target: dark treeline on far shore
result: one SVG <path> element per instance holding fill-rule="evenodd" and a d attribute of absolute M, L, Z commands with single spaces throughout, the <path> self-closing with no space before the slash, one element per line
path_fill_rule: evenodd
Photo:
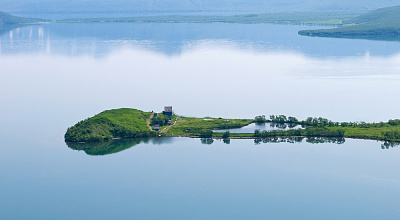
<path fill-rule="evenodd" d="M 331 127 L 359 127 L 363 128 L 378 127 L 383 127 L 388 124 L 394 126 L 400 125 L 400 119 L 395 119 L 389 120 L 386 124 L 386 122 L 371 123 L 363 122 L 334 122 L 328 119 L 321 117 L 309 117 L 305 120 L 300 121 L 296 118 L 291 116 L 279 115 L 270 115 L 270 119 L 266 119 L 265 114 L 260 116 L 256 116 L 254 120 L 256 124 L 257 123 L 278 123 L 276 124 L 282 123 L 299 125 L 312 126 L 318 126 L 322 127 L 326 126 Z"/>

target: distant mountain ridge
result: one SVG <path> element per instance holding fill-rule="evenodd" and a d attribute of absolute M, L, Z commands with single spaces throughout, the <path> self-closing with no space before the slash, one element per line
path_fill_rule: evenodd
<path fill-rule="evenodd" d="M 396 6 L 392 7 L 389 7 L 376 10 L 370 12 L 354 18 L 348 20 L 344 22 L 345 27 L 332 29 L 316 30 L 307 30 L 298 32 L 300 35 L 311 36 L 327 37 L 350 38 L 358 38 L 383 39 L 400 40 L 400 6 Z"/>
<path fill-rule="evenodd" d="M 376 23 L 380 23 L 383 25 L 391 25 L 389 24 L 399 25 L 400 23 L 400 5 L 398 6 L 390 7 L 378 9 L 359 16 L 355 18 L 349 20 L 344 23 L 349 24 L 357 24 Z"/>
<path fill-rule="evenodd" d="M 32 13 L 93 13 L 112 12 L 117 16 L 122 13 L 132 12 L 168 12 L 171 14 L 178 12 L 230 12 L 234 13 L 238 12 L 251 13 L 276 12 L 299 11 L 334 10 L 371 10 L 400 4 L 400 0 L 382 0 L 378 1 L 372 0 L 354 0 L 350 1 L 340 0 L 305 0 L 301 1 L 289 0 L 282 0 L 278 1 L 274 0 L 114 0 L 112 1 L 106 0 L 19 0 L 2 0 L 0 11 L 4 11 L 15 14 Z"/>
<path fill-rule="evenodd" d="M 33 23 L 41 21 L 44 21 L 40 19 L 26 18 L 16 16 L 0 11 L 0 25 L 9 24 L 18 24 L 29 23 Z"/>

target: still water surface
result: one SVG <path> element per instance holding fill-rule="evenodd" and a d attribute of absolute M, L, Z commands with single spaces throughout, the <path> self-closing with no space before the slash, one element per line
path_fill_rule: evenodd
<path fill-rule="evenodd" d="M 258 123 L 253 123 L 246 126 L 239 128 L 230 129 L 214 130 L 214 132 L 224 132 L 228 131 L 231 133 L 254 133 L 255 130 L 264 131 L 280 130 L 297 129 L 302 128 L 302 126 L 300 125 L 288 124 L 284 123 L 284 124 L 268 123 L 264 123 L 256 124 Z"/>
<path fill-rule="evenodd" d="M 305 140 L 300 143 L 265 143 L 252 140 L 233 140 L 229 141 L 174 138 L 122 141 L 90 146 L 75 146 L 64 144 L 63 138 L 66 128 L 105 109 L 131 107 L 149 111 L 161 111 L 164 105 L 172 105 L 176 113 L 187 116 L 237 118 L 253 118 L 257 115 L 284 114 L 303 119 L 309 116 L 325 117 L 334 121 L 384 121 L 399 117 L 398 111 L 400 104 L 394 99 L 400 92 L 400 42 L 312 38 L 298 36 L 296 31 L 310 27 L 294 26 L 226 24 L 45 24 L 8 29 L 3 27 L 0 36 L 0 115 L 0 147 L 0 219 L 99 219 L 122 218 L 153 219 L 308 219 L 399 219 L 400 213 L 396 205 L 400 197 L 399 147 L 382 149 L 379 142 L 347 139 L 333 143 L 313 144 Z"/>

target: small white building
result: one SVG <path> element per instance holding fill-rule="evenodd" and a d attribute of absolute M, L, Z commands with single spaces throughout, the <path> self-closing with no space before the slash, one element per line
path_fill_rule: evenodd
<path fill-rule="evenodd" d="M 173 113 L 172 106 L 165 106 L 164 108 L 164 112 L 169 113 Z"/>

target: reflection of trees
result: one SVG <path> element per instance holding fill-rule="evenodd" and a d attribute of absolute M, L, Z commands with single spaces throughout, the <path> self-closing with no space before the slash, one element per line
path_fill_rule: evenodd
<path fill-rule="evenodd" d="M 265 123 L 266 120 L 265 115 L 260 115 L 262 116 L 256 116 L 255 119 L 256 124 L 261 124 Z"/>
<path fill-rule="evenodd" d="M 223 139 L 223 143 L 226 144 L 230 144 L 230 139 Z"/>
<path fill-rule="evenodd" d="M 255 139 L 254 142 L 255 144 L 268 143 L 301 143 L 304 138 L 305 137 L 289 137 L 285 138 L 277 137 L 274 137 L 270 138 L 263 138 Z"/>
<path fill-rule="evenodd" d="M 381 144 L 381 148 L 383 149 L 387 149 L 391 148 L 398 147 L 400 144 L 399 142 L 383 142 L 385 143 Z"/>
<path fill-rule="evenodd" d="M 210 145 L 215 141 L 211 138 L 202 138 L 200 139 L 202 144 L 205 144 Z"/>
<path fill-rule="evenodd" d="M 282 129 L 286 129 L 287 127 L 290 128 L 296 128 L 294 127 L 298 126 L 298 124 L 292 123 L 269 123 L 270 125 L 270 127 L 275 128 Z"/>
<path fill-rule="evenodd" d="M 278 137 L 274 137 L 270 138 L 260 138 L 253 140 L 256 145 L 263 143 L 302 143 L 305 138 L 307 143 L 317 144 L 324 143 L 332 143 L 341 144 L 345 143 L 345 139 L 343 138 L 338 138 L 318 137 L 311 137 L 307 138 L 303 137 L 288 137 L 284 138 Z"/>
<path fill-rule="evenodd" d="M 150 142 L 153 144 L 159 144 L 170 143 L 173 141 L 172 138 L 137 138 L 135 139 L 127 139 L 107 141 L 102 142 L 84 143 L 72 143 L 68 142 L 66 143 L 68 147 L 74 150 L 79 150 L 77 151 L 83 150 L 86 154 L 94 156 L 106 155 L 116 153 L 125 150 L 134 146 L 142 143 L 146 144 Z"/>
<path fill-rule="evenodd" d="M 345 139 L 341 137 L 335 138 L 337 137 L 310 137 L 305 141 L 308 143 L 316 144 L 323 143 L 332 143 L 341 144 L 345 143 Z"/>
<path fill-rule="evenodd" d="M 301 143 L 303 141 L 304 137 L 288 137 L 286 142 L 291 143 Z"/>
<path fill-rule="evenodd" d="M 285 129 L 286 129 L 288 125 L 285 123 L 270 123 L 270 127 L 274 128 Z"/>

